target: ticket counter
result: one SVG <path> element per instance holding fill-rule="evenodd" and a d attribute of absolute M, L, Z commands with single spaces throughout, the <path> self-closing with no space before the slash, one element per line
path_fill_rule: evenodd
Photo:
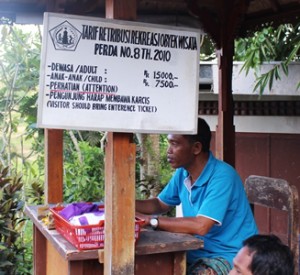
<path fill-rule="evenodd" d="M 46 226 L 37 218 L 37 206 L 26 206 L 25 213 L 33 221 L 34 241 L 34 271 L 35 275 L 95 275 L 103 274 L 103 266 L 104 250 L 87 250 L 79 251 L 55 230 L 48 230 Z M 154 231 L 150 229 L 142 229 L 140 233 L 140 237 L 135 246 L 135 275 L 157 274 L 172 275 L 184 275 L 186 272 L 186 251 L 196 249 L 203 247 L 203 243 L 198 239 L 188 234 L 173 233 L 162 231 Z"/>

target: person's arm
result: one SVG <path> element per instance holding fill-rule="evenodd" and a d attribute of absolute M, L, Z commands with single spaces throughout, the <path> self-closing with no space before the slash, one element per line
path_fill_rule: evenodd
<path fill-rule="evenodd" d="M 171 232 L 178 233 L 185 233 L 192 234 L 205 235 L 211 228 L 216 222 L 208 218 L 202 216 L 192 217 L 170 217 L 158 216 L 158 229 Z M 136 216 L 141 219 L 145 220 L 144 226 L 150 225 L 150 219 L 155 215 L 165 213 L 172 208 L 156 198 L 151 199 L 143 200 L 136 200 Z"/>
<path fill-rule="evenodd" d="M 153 214 L 162 214 L 167 212 L 172 208 L 162 202 L 157 198 L 150 198 L 152 199 L 140 200 L 136 200 L 136 211 L 141 213 L 150 215 Z"/>
<path fill-rule="evenodd" d="M 158 227 L 161 230 L 177 233 L 185 233 L 192 234 L 203 235 L 207 234 L 212 227 L 216 222 L 213 220 L 202 216 L 190 217 L 161 217 L 161 216 L 157 219 L 159 220 Z"/>

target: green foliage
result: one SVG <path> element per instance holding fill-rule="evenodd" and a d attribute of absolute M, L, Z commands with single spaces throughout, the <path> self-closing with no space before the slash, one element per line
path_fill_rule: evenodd
<path fill-rule="evenodd" d="M 41 39 L 38 27 L 31 26 L 30 32 L 25 32 L 21 27 L 11 26 L 0 26 L 1 35 L 0 54 L 0 122 L 2 131 L 0 136 L 1 154 L 1 161 L 4 165 L 21 170 L 29 168 L 26 165 L 28 159 L 32 158 L 41 151 L 36 149 L 41 140 L 38 134 L 38 130 L 33 126 L 36 120 L 36 112 L 37 88 L 39 77 L 40 51 L 41 49 Z M 18 144 L 15 138 L 17 136 L 20 142 Z M 24 170 L 22 174 L 26 174 L 26 170 Z M 21 168 L 17 166 L 21 164 Z"/>
<path fill-rule="evenodd" d="M 159 135 L 159 153 L 160 155 L 158 161 L 159 173 L 154 175 L 143 175 L 143 180 L 137 180 L 136 181 L 136 197 L 139 199 L 145 199 L 150 197 L 152 189 L 154 189 L 159 193 L 169 181 L 174 171 L 169 164 L 167 160 L 167 155 L 168 141 L 166 135 Z M 140 157 L 138 149 L 137 156 L 137 166 L 136 170 L 138 170 L 140 165 L 143 165 L 143 161 Z M 146 147 L 150 154 L 153 150 L 149 144 L 148 143 Z M 138 173 L 136 178 L 138 179 Z"/>
<path fill-rule="evenodd" d="M 0 165 L 7 167 L 2 169 L 0 191 L 0 274 L 32 274 L 32 229 L 23 212 L 24 198 L 26 187 L 26 178 L 27 180 L 27 186 L 36 181 L 43 173 L 41 167 L 43 164 L 43 145 L 37 129 L 34 126 L 36 119 L 36 110 L 37 90 L 36 88 L 38 84 L 41 42 L 41 38 L 37 27 L 32 26 L 29 32 L 25 32 L 22 27 L 10 26 L 0 26 L 0 123 L 1 127 L 0 140 Z M 17 171 L 22 174 L 22 181 L 20 176 L 11 177 L 12 171 Z M 38 165 L 37 160 L 41 160 Z"/>
<path fill-rule="evenodd" d="M 65 168 L 64 201 L 66 202 L 91 201 L 100 201 L 104 196 L 104 156 L 103 152 L 99 147 L 95 146 L 90 146 L 88 142 L 83 141 L 79 141 L 78 145 L 79 143 L 80 155 L 78 151 L 74 150 L 68 156 L 68 158 L 65 164 Z"/>
<path fill-rule="evenodd" d="M 167 155 L 168 141 L 166 135 L 157 135 L 159 142 L 159 148 L 155 145 L 153 145 L 153 142 L 156 143 L 156 137 L 151 137 L 155 139 L 153 140 L 147 134 L 140 140 L 135 137 L 135 142 L 137 143 L 136 162 L 136 197 L 139 199 L 146 199 L 157 195 L 161 191 L 171 178 L 173 171 L 167 160 Z M 145 151 L 142 155 L 141 151 Z"/>
<path fill-rule="evenodd" d="M 160 138 L 160 150 L 161 154 L 160 158 L 161 168 L 161 181 L 164 187 L 170 179 L 172 175 L 174 172 L 173 168 L 170 165 L 167 160 L 167 151 L 169 144 L 168 145 L 168 140 L 166 135 L 161 135 Z"/>
<path fill-rule="evenodd" d="M 42 182 L 35 180 L 29 186 L 26 191 L 27 195 L 27 201 L 29 204 L 40 205 L 44 204 L 44 185 Z"/>
<path fill-rule="evenodd" d="M 201 37 L 200 46 L 200 61 L 210 61 L 215 59 L 216 57 L 215 45 L 214 44 L 210 37 L 208 35 L 204 35 Z"/>
<path fill-rule="evenodd" d="M 26 253 L 26 249 L 27 244 L 23 243 L 22 234 L 26 219 L 23 214 L 24 201 L 22 199 L 22 194 L 23 184 L 20 176 L 9 176 L 8 171 L 9 171 L 8 167 L 3 167 L 0 163 L 0 274 L 31 274 L 32 263 L 30 254 Z"/>
<path fill-rule="evenodd" d="M 274 82 L 274 80 L 280 80 L 280 68 L 285 75 L 288 75 L 288 66 L 291 62 L 300 60 L 300 22 L 294 26 L 289 24 L 281 25 L 276 29 L 271 26 L 269 26 L 257 32 L 251 37 L 235 40 L 235 60 L 245 62 L 242 68 L 248 74 L 250 69 L 255 69 L 256 73 L 256 81 L 254 91 L 258 90 L 260 95 L 262 94 L 267 86 L 271 89 Z M 270 62 L 273 61 L 279 61 L 279 64 L 275 64 L 271 70 L 261 75 L 258 70 L 263 63 L 264 62 Z M 300 81 L 298 87 L 300 86 Z"/>

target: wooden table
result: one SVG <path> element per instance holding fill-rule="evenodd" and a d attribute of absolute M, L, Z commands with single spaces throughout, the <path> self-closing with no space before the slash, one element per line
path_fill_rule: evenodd
<path fill-rule="evenodd" d="M 33 223 L 34 245 L 34 274 L 39 275 L 84 275 L 103 274 L 103 263 L 98 262 L 103 258 L 103 250 L 89 250 L 79 251 L 55 230 L 48 230 L 44 225 L 37 217 L 37 210 L 38 206 L 25 206 L 25 214 L 29 216 Z M 135 274 L 147 275 L 160 274 L 169 275 L 186 274 L 186 251 L 196 249 L 203 247 L 203 242 L 191 235 L 187 234 L 172 233 L 163 231 L 143 230 L 140 233 L 140 237 L 135 246 Z"/>

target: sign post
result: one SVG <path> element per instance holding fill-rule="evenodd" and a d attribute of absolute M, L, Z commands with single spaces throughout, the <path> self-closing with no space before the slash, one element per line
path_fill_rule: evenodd
<path fill-rule="evenodd" d="M 40 87 L 38 111 L 38 126 L 50 129 L 70 129 L 104 131 L 109 131 L 105 157 L 105 201 L 106 215 L 104 256 L 99 252 L 99 259 L 104 260 L 104 274 L 134 274 L 134 231 L 135 199 L 135 146 L 132 140 L 132 132 L 151 133 L 174 133 L 191 134 L 196 132 L 198 106 L 199 64 L 199 33 L 195 30 L 121 21 L 51 13 L 46 13 L 44 19 L 44 35 L 42 53 Z M 107 1 L 107 9 L 109 17 L 116 18 L 119 12 L 123 20 L 127 18 L 123 8 L 113 10 L 125 1 Z M 133 9 L 129 9 L 128 18 L 133 17 Z M 134 6 L 133 2 L 125 5 Z"/>

